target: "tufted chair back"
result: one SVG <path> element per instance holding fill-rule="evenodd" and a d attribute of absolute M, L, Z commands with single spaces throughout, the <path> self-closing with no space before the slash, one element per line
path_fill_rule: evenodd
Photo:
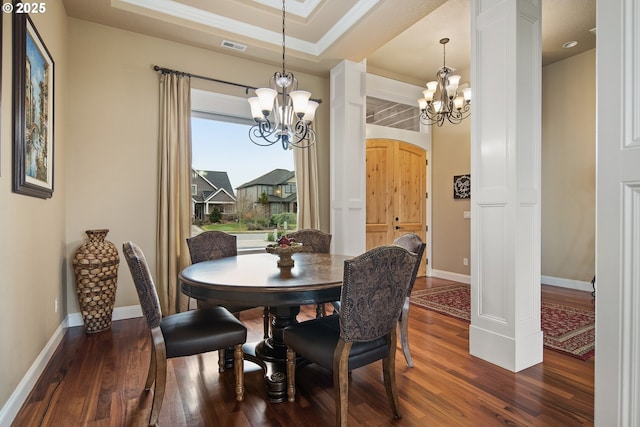
<path fill-rule="evenodd" d="M 407 295 L 410 295 L 415 281 L 426 246 L 426 245 L 417 234 L 413 233 L 407 233 L 395 239 L 393 243 L 395 245 L 402 247 L 410 252 L 415 253 L 417 256 L 416 262 L 412 276 L 411 280 L 411 284 Z"/>
<path fill-rule="evenodd" d="M 192 264 L 204 261 L 217 259 L 225 257 L 236 256 L 237 252 L 236 236 L 219 231 L 206 231 L 198 235 L 187 239 L 187 244 L 189 249 Z"/>
<path fill-rule="evenodd" d="M 329 253 L 332 235 L 316 229 L 303 229 L 286 235 L 290 238 L 293 238 L 295 241 L 303 244 L 302 248 L 302 252 L 315 253 Z M 326 315 L 324 303 L 316 304 L 316 317 L 322 317 Z"/>
<path fill-rule="evenodd" d="M 144 315 L 150 329 L 158 327 L 162 318 L 162 314 L 160 304 L 155 285 L 152 278 L 145 256 L 139 247 L 131 241 L 123 243 L 123 252 L 133 278 L 134 282 Z"/>
<path fill-rule="evenodd" d="M 320 230 L 312 229 L 303 229 L 286 235 L 290 238 L 294 238 L 296 242 L 303 243 L 303 252 L 322 253 L 329 253 L 332 236 Z"/>
<path fill-rule="evenodd" d="M 351 260 L 345 261 L 344 278 L 341 297 L 340 326 L 341 337 L 347 342 L 362 341 L 371 341 L 382 337 L 395 327 L 401 313 L 402 307 L 408 291 L 415 262 L 416 256 L 403 248 L 391 245 L 377 247 Z"/>

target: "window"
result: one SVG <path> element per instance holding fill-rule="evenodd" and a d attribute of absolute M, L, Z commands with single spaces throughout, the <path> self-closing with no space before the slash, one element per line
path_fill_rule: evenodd
<path fill-rule="evenodd" d="M 265 238 L 268 233 L 272 233 L 274 226 L 269 223 L 271 215 L 282 212 L 295 212 L 296 200 L 281 206 L 276 204 L 266 205 L 259 203 L 258 198 L 262 192 L 274 195 L 274 183 L 261 183 L 258 179 L 277 169 L 294 171 L 293 152 L 283 150 L 279 144 L 267 147 L 258 146 L 249 141 L 248 132 L 254 121 L 240 116 L 230 116 L 208 111 L 222 111 L 227 114 L 232 113 L 234 103 L 229 98 L 238 98 L 218 95 L 223 102 L 223 107 L 202 103 L 200 91 L 193 89 L 192 97 L 192 166 L 194 170 L 193 179 L 197 179 L 198 174 L 204 177 L 204 181 L 198 181 L 197 188 L 207 200 L 206 208 L 203 201 L 193 199 L 194 224 L 205 229 L 216 229 L 237 235 L 238 249 L 263 248 L 268 242 Z M 212 210 L 217 206 L 222 215 L 219 223 L 209 225 L 209 214 Z M 240 98 L 242 106 L 246 106 L 246 116 L 250 115 L 246 98 Z M 212 184 L 215 188 L 204 188 L 208 183 Z M 225 192 L 220 194 L 220 187 L 225 188 Z"/>
<path fill-rule="evenodd" d="M 193 196 L 197 195 L 197 184 L 192 184 L 191 187 L 191 195 Z"/>

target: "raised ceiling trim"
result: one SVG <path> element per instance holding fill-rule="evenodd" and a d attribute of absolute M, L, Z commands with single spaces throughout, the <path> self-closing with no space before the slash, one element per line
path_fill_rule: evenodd
<path fill-rule="evenodd" d="M 305 0 L 301 1 L 297 1 L 291 2 L 286 5 L 286 12 L 299 16 L 306 19 L 310 16 L 320 3 L 320 0 Z M 282 5 L 281 0 L 253 0 L 254 2 L 276 9 L 281 9 Z"/>
<path fill-rule="evenodd" d="M 280 46 L 282 41 L 282 34 L 206 11 L 171 0 L 112 0 L 113 7 L 136 13 L 130 6 L 146 9 L 168 17 L 176 18 L 203 25 L 271 44 L 275 46 Z M 380 0 L 358 0 L 356 4 L 325 34 L 315 43 L 286 35 L 287 48 L 318 57 L 349 29 L 361 19 Z"/>

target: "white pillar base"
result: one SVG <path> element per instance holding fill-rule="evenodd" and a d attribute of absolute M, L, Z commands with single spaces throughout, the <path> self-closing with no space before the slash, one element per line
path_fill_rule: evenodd
<path fill-rule="evenodd" d="M 470 354 L 513 372 L 517 372 L 542 362 L 543 360 L 543 334 L 541 331 L 535 332 L 530 335 L 516 339 L 496 333 L 497 332 L 484 329 L 471 325 L 469 331 L 469 344 Z"/>

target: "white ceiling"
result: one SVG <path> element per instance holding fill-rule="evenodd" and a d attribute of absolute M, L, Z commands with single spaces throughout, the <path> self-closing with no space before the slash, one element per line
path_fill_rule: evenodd
<path fill-rule="evenodd" d="M 328 75 L 329 70 L 342 59 L 360 61 L 366 58 L 368 68 L 371 72 L 417 84 L 430 80 L 442 63 L 442 46 L 438 43 L 443 36 L 452 39 L 447 46 L 447 65 L 463 70 L 468 69 L 470 60 L 470 0 L 286 0 L 286 54 L 287 68 L 319 75 Z M 62 0 L 68 16 L 195 46 L 270 63 L 281 66 L 282 33 L 281 0 Z M 595 35 L 588 31 L 595 26 L 595 0 L 542 0 L 543 66 L 595 47 Z M 224 40 L 248 46 L 243 53 L 220 46 Z M 573 49 L 562 49 L 561 44 L 574 39 L 580 43 Z"/>

